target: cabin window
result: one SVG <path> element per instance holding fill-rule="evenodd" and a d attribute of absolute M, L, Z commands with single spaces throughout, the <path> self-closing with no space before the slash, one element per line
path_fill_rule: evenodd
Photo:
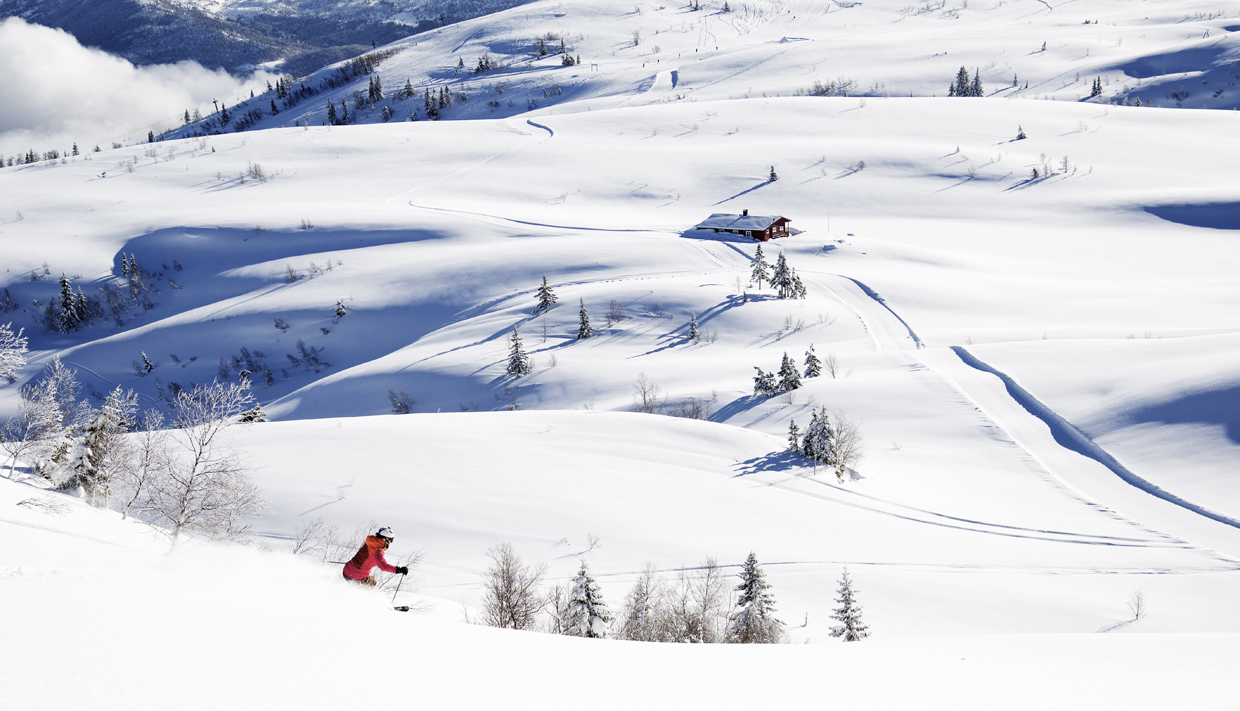
<path fill-rule="evenodd" d="M 752 231 L 746 229 L 745 234 L 748 237 L 752 237 Z"/>

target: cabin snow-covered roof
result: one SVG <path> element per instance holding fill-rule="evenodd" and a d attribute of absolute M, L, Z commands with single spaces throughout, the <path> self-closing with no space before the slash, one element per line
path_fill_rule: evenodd
<path fill-rule="evenodd" d="M 735 230 L 741 230 L 764 231 L 782 217 L 778 215 L 772 216 L 744 215 L 721 213 L 711 214 L 707 219 L 695 226 L 700 229 Z"/>

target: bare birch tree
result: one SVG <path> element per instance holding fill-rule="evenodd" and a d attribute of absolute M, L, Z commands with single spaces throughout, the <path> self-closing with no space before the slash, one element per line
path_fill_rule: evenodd
<path fill-rule="evenodd" d="M 484 592 L 482 618 L 483 623 L 490 626 L 524 630 L 533 628 L 536 616 L 545 603 L 539 588 L 546 569 L 545 565 L 531 566 L 522 562 L 509 543 L 502 543 L 488 550 L 487 555 L 493 562 L 483 575 Z"/>
<path fill-rule="evenodd" d="M 215 383 L 179 393 L 173 401 L 177 426 L 169 432 L 167 440 L 169 452 L 166 469 L 149 482 L 145 508 L 170 526 L 173 542 L 186 529 L 196 530 L 214 538 L 243 539 L 249 529 L 245 519 L 260 512 L 263 506 L 260 494 L 249 478 L 245 461 L 228 443 L 225 434 L 236 416 L 245 411 L 252 401 L 247 384 Z"/>

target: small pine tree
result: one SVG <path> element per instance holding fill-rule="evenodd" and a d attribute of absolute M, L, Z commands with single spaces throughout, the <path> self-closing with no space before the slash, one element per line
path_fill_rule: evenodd
<path fill-rule="evenodd" d="M 1090 96 L 1091 98 L 1101 96 L 1103 92 L 1101 80 L 1100 78 L 1096 78 L 1093 83 L 1093 84 Z"/>
<path fill-rule="evenodd" d="M 227 110 L 226 104 L 222 104 L 220 114 L 220 121 L 221 125 L 226 125 L 231 121 L 231 116 Z"/>
<path fill-rule="evenodd" d="M 805 354 L 805 366 L 804 377 L 807 378 L 819 377 L 821 375 L 822 365 L 815 352 L 812 343 Z"/>
<path fill-rule="evenodd" d="M 800 375 L 793 360 L 784 352 L 779 373 L 778 390 L 784 392 L 790 391 L 800 388 L 801 384 Z"/>
<path fill-rule="evenodd" d="M 811 421 L 805 433 L 802 443 L 802 455 L 818 464 L 833 466 L 833 444 L 834 434 L 824 405 L 819 411 L 812 414 Z"/>
<path fill-rule="evenodd" d="M 238 420 L 241 423 L 264 423 L 269 421 L 267 416 L 260 404 L 256 402 L 253 408 L 240 414 Z M 266 373 L 270 373 L 269 369 Z"/>
<path fill-rule="evenodd" d="M 275 102 L 275 98 L 270 98 L 270 116 L 276 116 L 279 112 Z"/>
<path fill-rule="evenodd" d="M 342 111 L 340 117 L 340 125 L 347 125 L 350 123 L 350 119 L 347 100 L 342 100 Z"/>
<path fill-rule="evenodd" d="M 506 372 L 509 375 L 517 377 L 529 374 L 532 370 L 531 364 L 528 356 L 524 350 L 519 334 L 518 329 L 514 328 L 510 343 L 510 352 Z"/>
<path fill-rule="evenodd" d="M 770 279 L 770 285 L 775 288 L 780 299 L 805 298 L 807 293 L 803 284 L 792 267 L 787 263 L 785 255 L 781 253 L 778 258 Z"/>
<path fill-rule="evenodd" d="M 768 183 L 776 182 L 779 178 L 776 172 L 774 164 L 770 168 L 768 179 Z"/>
<path fill-rule="evenodd" d="M 337 322 L 347 314 L 348 310 L 343 300 L 337 300 L 334 312 L 333 324 Z"/>
<path fill-rule="evenodd" d="M 1018 125 L 1018 133 L 1015 140 L 1024 140 L 1028 137 L 1023 130 L 1023 126 Z"/>
<path fill-rule="evenodd" d="M 984 93 L 982 83 L 980 79 L 980 70 L 975 70 L 975 74 L 969 88 L 969 95 L 975 97 L 983 97 Z"/>
<path fill-rule="evenodd" d="M 608 626 L 613 621 L 613 616 L 601 593 L 601 589 L 589 572 L 587 563 L 583 558 L 579 572 L 574 579 L 568 605 L 568 623 L 565 627 L 565 633 L 569 635 L 593 638 L 607 638 Z"/>
<path fill-rule="evenodd" d="M 971 83 L 966 67 L 961 66 L 957 74 L 956 80 L 953 86 L 953 90 L 950 95 L 960 97 L 966 97 L 971 95 Z"/>
<path fill-rule="evenodd" d="M 751 281 L 756 282 L 759 290 L 762 288 L 762 282 L 770 279 L 769 265 L 765 260 L 762 250 L 762 245 L 758 244 L 756 252 L 751 264 Z"/>
<path fill-rule="evenodd" d="M 691 312 L 691 320 L 689 326 L 689 332 L 688 337 L 691 342 L 696 343 L 700 342 L 701 337 L 695 312 Z"/>
<path fill-rule="evenodd" d="M 537 304 L 532 313 L 536 315 L 547 312 L 550 308 L 558 300 L 553 291 L 548 285 L 545 273 L 542 277 L 542 285 L 537 289 L 536 294 Z"/>
<path fill-rule="evenodd" d="M 142 368 L 145 373 L 149 373 L 153 371 L 156 366 L 151 362 L 147 356 L 144 351 L 140 351 L 142 362 Z"/>
<path fill-rule="evenodd" d="M 593 336 L 593 330 L 590 324 L 588 314 L 583 299 L 580 300 L 579 321 L 579 330 L 576 337 L 579 340 Z"/>
<path fill-rule="evenodd" d="M 338 115 L 333 101 L 329 100 L 327 106 L 327 121 L 329 125 L 338 125 Z"/>
<path fill-rule="evenodd" d="M 736 605 L 737 610 L 731 615 L 727 638 L 731 643 L 776 643 L 782 640 L 783 632 L 783 623 L 774 618 L 775 605 L 773 595 L 769 592 L 770 586 L 756 558 L 756 554 L 751 552 L 747 558 L 739 575 L 741 582 L 735 589 L 739 594 Z"/>
<path fill-rule="evenodd" d="M 770 397 L 778 393 L 776 381 L 774 374 L 765 372 L 761 368 L 754 366 L 758 373 L 754 378 L 754 395 L 757 396 L 761 395 Z"/>
<path fill-rule="evenodd" d="M 794 420 L 790 420 L 788 442 L 788 450 L 795 454 L 800 454 L 801 450 L 799 429 Z"/>
<path fill-rule="evenodd" d="M 832 618 L 843 624 L 832 628 L 831 637 L 843 637 L 845 642 L 858 641 L 870 635 L 868 626 L 861 621 L 862 608 L 855 603 L 855 591 L 853 587 L 846 568 L 844 568 L 837 594 L 836 602 L 841 606 L 834 611 Z"/>

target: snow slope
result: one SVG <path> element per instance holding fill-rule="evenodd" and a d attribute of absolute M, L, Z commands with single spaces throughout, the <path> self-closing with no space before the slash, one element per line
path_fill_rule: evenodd
<path fill-rule="evenodd" d="M 1076 39 L 1122 31 L 1125 42 L 1087 61 L 1121 63 L 1157 55 L 1204 26 L 1225 40 L 1226 17 L 1188 18 L 1191 4 L 1016 3 L 923 13 L 872 2 L 807 14 L 795 3 L 687 14 L 672 32 L 669 8 L 538 3 L 424 37 L 380 65 L 389 90 L 414 75 L 471 83 L 471 99 L 445 112 L 471 121 L 398 121 L 347 126 L 294 126 L 286 111 L 253 131 L 133 146 L 68 161 L 0 169 L 0 284 L 18 305 L 0 318 L 28 328 L 33 352 L 21 382 L 59 355 L 96 391 L 132 387 L 153 407 L 170 388 L 211 381 L 244 348 L 273 372 L 253 390 L 275 421 L 236 432 L 270 508 L 255 524 L 270 552 L 191 543 L 166 556 L 151 531 L 70 502 L 63 516 L 30 510 L 31 484 L 0 480 L 6 609 L 97 592 L 112 609 L 82 638 L 98 646 L 145 606 L 211 641 L 184 653 L 187 668 L 260 667 L 263 635 L 294 640 L 280 669 L 289 705 L 338 705 L 344 694 L 330 673 L 356 661 L 359 616 L 413 635 L 368 635 L 403 668 L 417 669 L 424 698 L 496 704 L 506 686 L 466 684 L 464 659 L 513 659 L 512 678 L 538 678 L 590 655 L 620 675 L 653 674 L 652 687 L 610 695 L 600 704 L 631 705 L 639 692 L 675 703 L 702 681 L 711 704 L 751 705 L 728 681 L 743 664 L 785 703 L 871 691 L 886 705 L 1019 707 L 1156 706 L 1181 693 L 1202 707 L 1228 707 L 1222 660 L 1234 658 L 1240 537 L 1235 462 L 1237 262 L 1232 112 L 988 98 L 790 96 L 812 80 L 813 53 L 930 85 L 1006 43 L 1039 50 L 1012 67 L 1036 85 L 1071 69 Z M 564 583 L 584 554 L 616 605 L 649 560 L 669 577 L 712 556 L 734 567 L 752 550 L 764 564 L 792 638 L 816 644 L 775 650 L 671 650 L 613 643 L 585 652 L 574 641 L 461 627 L 462 610 L 479 604 L 486 549 L 505 541 Z M 430 619 L 388 614 L 386 596 L 339 589 L 336 569 L 285 554 L 296 529 L 319 516 L 347 534 L 372 519 L 398 529 L 398 554 L 422 548 L 421 598 L 434 607 Z M 60 272 L 88 290 L 113 276 L 130 253 L 155 272 L 152 308 L 66 335 L 39 330 L 31 316 L 54 295 Z M 783 301 L 749 281 L 752 240 L 690 229 L 713 211 L 788 215 L 799 234 L 764 245 L 768 261 L 783 252 L 809 288 L 806 301 Z M 823 407 L 860 423 L 866 457 L 844 484 L 784 452 L 788 427 Z M 576 67 L 512 65 L 498 74 L 452 76 L 453 60 L 489 51 L 507 61 L 551 30 L 599 56 Z M 863 644 L 827 647 L 833 589 L 847 565 L 877 636 Z M 809 346 L 839 366 L 786 397 L 754 398 L 752 368 L 776 369 L 784 352 L 801 363 Z M 670 409 L 691 398 L 712 403 L 709 422 L 631 413 L 635 381 L 658 384 Z M 71 692 L 120 699 L 108 684 L 143 641 L 132 637 Z M 24 682 L 0 685 L 25 708 L 48 678 L 32 655 L 0 666 Z M 568 706 L 579 687 L 523 688 L 517 705 Z M 514 379 L 503 372 L 514 327 L 536 363 L 533 374 Z M 68 636 L 85 621 L 75 613 L 18 622 Z M 560 299 L 545 317 L 531 314 L 543 274 Z M 1152 613 L 1134 623 L 1124 602 L 1143 589 Z M 261 682 L 236 675 L 226 689 L 263 698 Z M 408 393 L 414 415 L 390 415 L 389 391 Z M 319 351 L 326 366 L 294 365 L 300 342 Z M 0 386 L 0 413 L 15 411 L 18 384 Z M 575 340 L 581 303 L 597 335 Z M 565 93 L 526 113 L 554 79 Z M 824 667 L 863 683 L 825 687 Z M 249 643 L 233 663 L 217 661 L 234 639 Z M 707 57 L 672 67 L 669 47 Z M 176 671 L 153 687 L 151 699 L 187 678 Z M 855 56 L 831 43 L 835 31 L 860 43 Z M 135 598 L 119 569 L 151 582 Z M 144 352 L 157 367 L 143 378 L 131 366 Z M 691 313 L 706 338 L 687 340 Z M 204 600 L 189 613 L 167 600 Z M 1056 680 L 1022 693 L 1031 677 Z M 483 97 L 506 97 L 492 115 Z"/>
<path fill-rule="evenodd" d="M 27 486 L 1 481 L 0 498 L 6 545 L 0 551 L 0 576 L 7 644 L 0 645 L 0 697 L 7 707 L 29 709 L 101 708 L 156 709 L 174 699 L 179 707 L 202 710 L 237 704 L 273 708 L 333 708 L 357 702 L 356 668 L 370 664 L 371 702 L 450 707 L 572 708 L 586 696 L 596 708 L 702 705 L 733 710 L 759 704 L 803 704 L 828 695 L 841 702 L 892 707 L 984 709 L 1001 700 L 1005 708 L 1088 708 L 1117 704 L 1144 710 L 1185 702 L 1200 708 L 1226 708 L 1234 699 L 1229 670 L 1238 649 L 1237 634 L 956 634 L 916 638 L 878 636 L 861 644 L 760 647 L 665 645 L 584 640 L 463 625 L 440 616 L 403 615 L 386 610 L 387 597 L 337 584 L 335 570 L 283 554 L 189 543 L 166 555 L 147 532 L 71 502 L 67 513 L 49 517 L 12 504 L 32 494 Z M 152 622 L 177 621 L 157 633 L 166 661 L 152 668 Z M 622 683 L 602 682 L 586 669 L 602 670 Z M 40 550 L 39 562 L 32 566 L 29 549 Z M 48 660 L 56 660 L 55 681 L 47 670 Z M 1055 679 L 1053 689 L 1032 680 Z M 754 683 L 736 684 L 738 674 Z M 872 573 L 853 571 L 864 581 Z"/>

